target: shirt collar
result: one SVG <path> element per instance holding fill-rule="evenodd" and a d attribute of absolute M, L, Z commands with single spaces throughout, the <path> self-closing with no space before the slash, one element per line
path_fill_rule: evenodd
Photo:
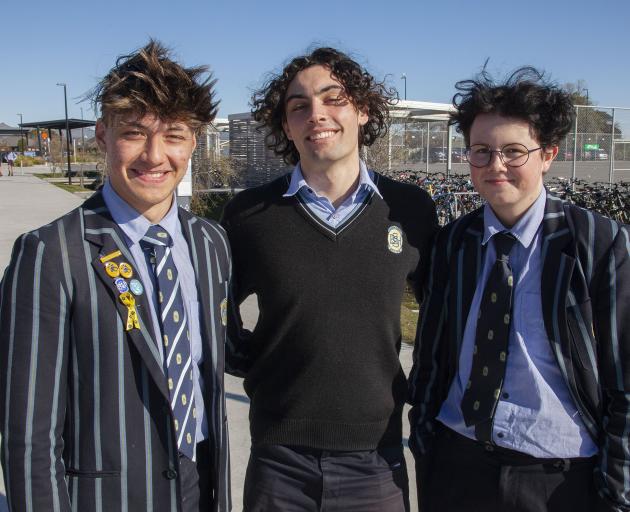
<path fill-rule="evenodd" d="M 283 197 L 290 197 L 298 193 L 303 188 L 309 188 L 309 185 L 303 175 L 300 163 L 299 161 L 295 166 L 291 174 L 289 187 Z M 370 170 L 368 170 L 366 165 L 361 159 L 359 162 L 360 167 L 359 178 L 359 182 L 357 187 L 352 194 L 354 196 L 362 187 L 365 188 L 372 189 L 378 196 L 382 198 L 381 194 L 373 180 L 374 173 Z"/>
<path fill-rule="evenodd" d="M 488 203 L 484 207 L 484 236 L 482 242 L 484 246 L 494 234 L 506 231 L 514 235 L 523 247 L 528 248 L 532 242 L 543 220 L 546 201 L 546 189 L 541 186 L 541 191 L 538 197 L 525 213 L 511 229 L 507 229 L 499 220 Z"/>
<path fill-rule="evenodd" d="M 148 219 L 138 212 L 118 195 L 112 186 L 109 180 L 106 180 L 102 193 L 104 201 L 115 223 L 118 225 L 133 244 L 139 243 L 140 239 L 145 235 L 148 229 L 152 224 Z M 158 224 L 168 232 L 173 240 L 179 228 L 178 209 L 177 202 L 174 194 L 171 208 Z"/>

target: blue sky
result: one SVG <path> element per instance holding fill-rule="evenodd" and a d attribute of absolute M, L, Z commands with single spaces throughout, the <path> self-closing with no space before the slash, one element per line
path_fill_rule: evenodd
<path fill-rule="evenodd" d="M 68 83 L 69 116 L 79 118 L 81 105 L 87 118 L 94 118 L 89 104 L 76 102 L 112 66 L 116 57 L 145 44 L 149 37 L 157 38 L 173 49 L 176 56 L 186 65 L 209 64 L 218 80 L 217 91 L 221 101 L 219 116 L 246 111 L 252 89 L 260 85 L 268 71 L 276 70 L 288 59 L 315 44 L 333 45 L 351 53 L 377 77 L 387 76 L 403 95 L 402 72 L 407 74 L 407 99 L 449 102 L 454 92 L 455 81 L 472 77 L 489 57 L 489 69 L 500 76 L 521 65 L 530 64 L 546 70 L 559 83 L 585 80 L 591 100 L 597 104 L 630 107 L 630 68 L 627 57 L 630 46 L 630 3 L 626 0 L 589 2 L 557 0 L 519 2 L 510 0 L 354 1 L 261 1 L 249 0 L 215 1 L 111 0 L 107 2 L 74 1 L 53 2 L 36 0 L 31 2 L 3 2 L 0 35 L 4 63 L 0 71 L 0 121 L 14 126 L 18 121 L 17 112 L 23 112 L 25 122 L 63 117 L 63 92 L 56 82 Z"/>

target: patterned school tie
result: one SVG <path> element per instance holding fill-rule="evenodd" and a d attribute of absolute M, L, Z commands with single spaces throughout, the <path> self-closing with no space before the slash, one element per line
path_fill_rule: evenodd
<path fill-rule="evenodd" d="M 193 372 L 189 332 L 186 312 L 182 298 L 178 273 L 172 257 L 172 238 L 160 225 L 152 225 L 140 242 L 144 250 L 149 252 L 157 286 L 165 370 L 167 375 L 171 409 L 173 413 L 179 451 L 189 458 L 193 458 L 195 444 L 196 418 L 193 390 Z"/>
<path fill-rule="evenodd" d="M 511 319 L 514 277 L 509 262 L 509 254 L 516 240 L 512 234 L 503 232 L 492 236 L 497 258 L 488 277 L 480 305 L 470 378 L 462 399 L 461 408 L 466 426 L 475 425 L 475 434 L 479 441 L 490 442 L 492 438 L 492 421 L 501 392 L 505 373 Z"/>

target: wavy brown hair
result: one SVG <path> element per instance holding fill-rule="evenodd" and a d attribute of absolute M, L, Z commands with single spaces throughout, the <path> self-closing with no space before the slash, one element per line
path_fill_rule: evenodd
<path fill-rule="evenodd" d="M 451 114 L 449 124 L 457 125 L 458 131 L 464 135 L 466 145 L 469 145 L 471 128 L 475 118 L 480 114 L 491 113 L 523 120 L 528 122 L 543 147 L 557 145 L 570 131 L 575 118 L 575 110 L 569 94 L 547 80 L 542 72 L 532 67 L 527 66 L 518 69 L 502 82 L 497 83 L 485 69 L 474 79 L 457 82 L 455 86 L 459 92 L 452 99 L 456 110 Z"/>
<path fill-rule="evenodd" d="M 261 88 L 253 93 L 251 103 L 254 119 L 262 124 L 261 128 L 269 130 L 265 137 L 267 147 L 283 158 L 286 163 L 293 165 L 300 160 L 299 154 L 294 144 L 286 137 L 283 126 L 286 116 L 286 92 L 290 84 L 299 72 L 314 65 L 320 65 L 329 69 L 334 78 L 342 84 L 346 93 L 357 109 L 368 113 L 368 122 L 359 129 L 359 147 L 372 145 L 379 137 L 387 133 L 389 118 L 389 108 L 398 98 L 396 91 L 386 86 L 384 82 L 379 82 L 356 62 L 347 55 L 333 48 L 324 47 L 316 49 L 309 54 L 293 58 L 279 74 L 271 76 Z"/>
<path fill-rule="evenodd" d="M 95 108 L 100 106 L 101 116 L 106 125 L 116 116 L 134 114 L 141 116 L 152 114 L 162 120 L 186 122 L 195 132 L 201 127 L 212 122 L 216 115 L 218 106 L 213 89 L 216 82 L 205 65 L 186 68 L 171 59 L 170 51 L 159 42 L 151 39 L 147 45 L 131 54 L 118 57 L 115 65 L 87 96 L 93 101 Z"/>

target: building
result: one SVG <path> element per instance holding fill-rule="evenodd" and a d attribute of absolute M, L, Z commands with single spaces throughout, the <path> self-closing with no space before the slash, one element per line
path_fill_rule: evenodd
<path fill-rule="evenodd" d="M 231 160 L 238 166 L 238 185 L 246 188 L 256 186 L 267 182 L 290 171 L 292 167 L 288 165 L 279 157 L 266 147 L 264 138 L 265 133 L 258 129 L 258 124 L 253 118 L 252 113 L 241 113 L 228 116 L 229 124 L 229 153 Z"/>

